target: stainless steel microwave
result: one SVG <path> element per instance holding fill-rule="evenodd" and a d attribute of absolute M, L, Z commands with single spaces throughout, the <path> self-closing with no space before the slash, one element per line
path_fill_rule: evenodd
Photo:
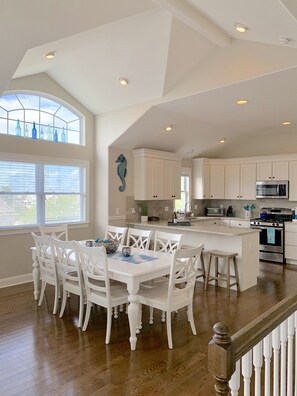
<path fill-rule="evenodd" d="M 284 199 L 289 198 L 289 183 L 287 180 L 283 181 L 283 180 L 272 181 L 268 180 L 270 181 L 256 181 L 256 198 L 280 198 Z"/>

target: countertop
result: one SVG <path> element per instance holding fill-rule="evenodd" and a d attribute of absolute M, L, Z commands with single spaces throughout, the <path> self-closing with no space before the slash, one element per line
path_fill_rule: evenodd
<path fill-rule="evenodd" d="M 164 228 L 172 230 L 187 232 L 193 232 L 211 234 L 230 236 L 240 236 L 254 233 L 258 233 L 261 231 L 257 229 L 242 228 L 238 227 L 231 227 L 223 225 L 203 224 L 199 224 L 199 220 L 198 222 L 194 222 L 189 226 L 168 226 L 168 221 L 157 221 L 153 222 L 127 222 L 127 225 L 139 226 L 151 228 Z"/>

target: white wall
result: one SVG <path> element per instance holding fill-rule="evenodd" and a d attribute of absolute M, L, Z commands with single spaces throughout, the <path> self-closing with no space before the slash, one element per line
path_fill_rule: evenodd
<path fill-rule="evenodd" d="M 67 159 L 79 159 L 89 161 L 90 167 L 90 224 L 85 228 L 70 229 L 69 236 L 72 239 L 89 239 L 94 233 L 94 174 L 95 170 L 94 163 L 94 136 L 95 120 L 93 115 L 88 111 L 70 95 L 45 74 L 38 74 L 28 77 L 12 80 L 6 92 L 15 90 L 32 91 L 52 95 L 68 103 L 82 113 L 85 117 L 86 146 L 70 145 L 64 145 L 52 142 L 26 139 L 19 138 L 14 136 L 0 135 L 0 151 L 6 153 L 14 153 L 30 155 L 35 155 Z M 32 265 L 30 247 L 34 244 L 30 232 L 33 230 L 28 230 L 17 234 L 0 235 L 0 287 L 31 279 Z"/>

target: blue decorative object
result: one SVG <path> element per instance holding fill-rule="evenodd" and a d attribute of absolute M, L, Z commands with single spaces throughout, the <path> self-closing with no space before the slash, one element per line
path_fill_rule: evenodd
<path fill-rule="evenodd" d="M 120 154 L 115 162 L 118 163 L 117 169 L 117 173 L 121 181 L 122 185 L 120 186 L 119 187 L 119 191 L 121 192 L 125 191 L 126 185 L 125 178 L 127 174 L 127 161 L 124 155 L 122 154 Z"/>
<path fill-rule="evenodd" d="M 36 127 L 35 122 L 33 122 L 32 135 L 32 139 L 37 139 L 37 131 Z"/>
<path fill-rule="evenodd" d="M 271 227 L 267 227 L 267 240 L 268 244 L 273 244 L 274 246 L 275 242 L 275 228 Z"/>

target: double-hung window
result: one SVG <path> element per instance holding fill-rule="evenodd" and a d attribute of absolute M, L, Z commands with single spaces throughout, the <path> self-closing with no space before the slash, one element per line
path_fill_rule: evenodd
<path fill-rule="evenodd" d="M 13 228 L 23 226 L 30 226 L 47 224 L 66 223 L 78 223 L 86 221 L 86 196 L 87 162 L 58 163 L 53 160 L 24 161 L 20 160 L 5 160 L 0 157 L 0 228 Z"/>

